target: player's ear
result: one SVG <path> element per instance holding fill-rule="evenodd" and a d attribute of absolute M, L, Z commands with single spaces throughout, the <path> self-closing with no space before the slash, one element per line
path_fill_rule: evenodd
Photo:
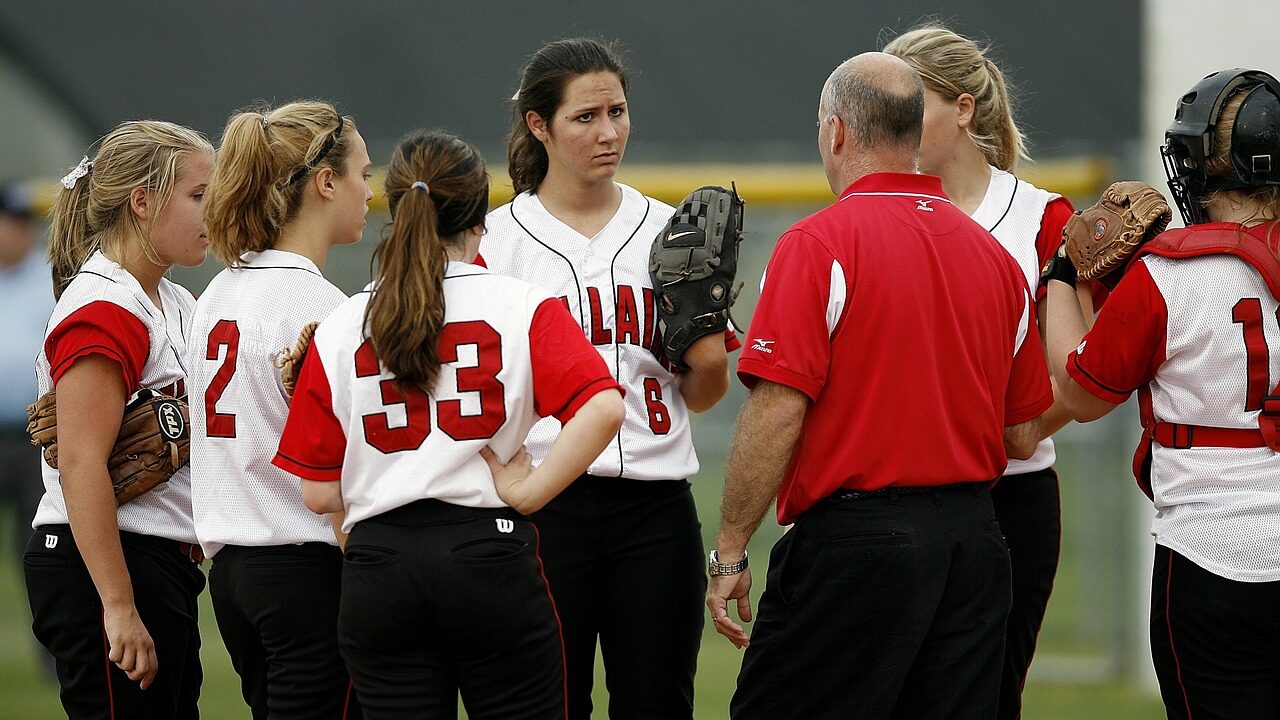
<path fill-rule="evenodd" d="M 968 93 L 962 93 L 955 101 L 956 118 L 958 126 L 962 128 L 967 128 L 972 124 L 976 101 L 972 95 Z"/>
<path fill-rule="evenodd" d="M 549 137 L 549 131 L 547 122 L 535 111 L 530 110 L 525 113 L 525 121 L 527 126 L 536 139 L 545 143 Z"/>
<path fill-rule="evenodd" d="M 143 187 L 136 187 L 131 190 L 128 203 L 131 212 L 138 220 L 145 221 L 149 218 L 149 207 L 150 195 L 148 190 Z"/>
<path fill-rule="evenodd" d="M 326 199 L 333 199 L 336 192 L 336 179 L 334 170 L 327 166 L 322 166 L 314 175 L 312 182 L 320 195 Z"/>

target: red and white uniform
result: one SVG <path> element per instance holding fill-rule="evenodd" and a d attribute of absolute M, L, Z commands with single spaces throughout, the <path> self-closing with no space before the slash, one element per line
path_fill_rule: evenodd
<path fill-rule="evenodd" d="M 1038 417 L 1053 401 L 1031 295 L 1021 271 L 1006 251 L 943 195 L 940 180 L 933 176 L 881 173 L 865 176 L 846 189 L 837 203 L 796 223 L 777 241 L 737 372 L 749 388 L 760 378 L 799 390 L 813 400 L 779 495 L 778 518 L 784 525 L 838 489 L 873 490 L 891 486 L 915 487 L 995 480 L 1006 468 L 1003 428 Z"/>
<path fill-rule="evenodd" d="M 689 415 L 675 377 L 658 357 L 661 338 L 655 298 L 648 269 L 651 244 L 675 210 L 670 206 L 645 196 L 628 186 L 619 184 L 623 197 L 616 214 L 596 236 L 587 238 L 548 212 L 536 195 L 526 192 L 488 214 L 480 254 L 486 266 L 495 272 L 536 284 L 561 299 L 589 341 L 596 347 L 613 377 L 626 389 L 625 422 L 615 440 L 586 470 L 590 475 L 645 480 L 685 479 L 697 473 L 699 467 L 690 432 Z M 552 418 L 535 425 L 526 443 L 536 462 L 542 461 L 561 429 Z M 738 341 L 730 335 L 727 340 L 729 350 L 738 348 Z"/>
<path fill-rule="evenodd" d="M 35 362 L 39 394 L 48 393 L 78 358 L 99 354 L 120 364 L 125 390 L 130 396 L 144 387 L 174 396 L 185 396 L 186 371 L 184 367 L 194 300 L 187 290 L 162 278 L 158 289 L 163 308 L 155 305 L 132 274 L 97 251 L 87 261 L 59 298 L 47 327 L 44 345 Z M 179 469 L 170 479 L 116 510 L 119 530 L 193 543 L 196 539 L 191 506 L 190 466 Z M 41 463 L 45 491 L 31 526 L 69 523 L 58 471 Z"/>
<path fill-rule="evenodd" d="M 973 220 L 990 232 L 1016 261 L 1030 289 L 1038 287 L 1040 270 L 1056 251 L 1062 240 L 1062 228 L 1073 213 L 1070 203 L 1059 195 L 1038 188 L 992 165 L 990 183 L 982 202 L 971 216 Z M 1033 456 L 1026 460 L 1010 459 L 1005 475 L 1022 474 L 1051 468 L 1056 458 L 1053 440 L 1047 437 L 1039 443 Z M 1044 295 L 1041 288 L 1037 300 Z"/>
<path fill-rule="evenodd" d="M 1116 288 L 1066 366 L 1073 379 L 1093 395 L 1113 403 L 1123 403 L 1133 390 L 1148 386 L 1152 413 L 1158 421 L 1227 428 L 1257 429 L 1262 394 L 1269 393 L 1280 373 L 1280 328 L 1276 300 L 1255 268 L 1244 261 L 1225 254 L 1176 259 L 1148 255 L 1136 262 Z M 1152 444 L 1150 481 L 1156 512 L 1151 528 L 1158 544 L 1171 548 L 1212 573 L 1238 582 L 1280 581 L 1280 458 L 1269 448 L 1196 447 L 1181 449 Z"/>
<path fill-rule="evenodd" d="M 419 390 L 401 391 L 378 361 L 363 329 L 370 287 L 345 302 L 320 325 L 297 385 L 275 465 L 312 481 L 341 481 L 348 530 L 361 521 L 420 499 L 432 498 L 460 506 L 491 508 L 505 505 L 496 493 L 490 471 L 478 451 L 487 444 L 503 460 L 517 450 L 538 418 L 549 416 L 566 423 L 595 392 L 619 387 L 558 300 L 539 288 L 467 263 L 449 262 L 444 281 L 445 323 L 437 340 L 442 369 L 431 395 Z"/>
<path fill-rule="evenodd" d="M 268 250 L 244 254 L 242 268 L 224 270 L 214 278 L 196 303 L 189 356 L 193 508 L 197 534 L 207 556 L 214 556 L 224 545 L 267 546 L 314 542 L 337 543 L 328 520 L 307 510 L 301 499 L 299 478 L 271 465 L 290 408 L 275 360 L 280 351 L 293 348 L 305 323 L 322 320 L 347 297 L 326 279 L 311 260 L 291 252 Z"/>

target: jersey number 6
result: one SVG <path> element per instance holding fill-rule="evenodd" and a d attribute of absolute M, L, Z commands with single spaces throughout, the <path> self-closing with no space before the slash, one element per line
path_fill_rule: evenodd
<path fill-rule="evenodd" d="M 481 413 L 470 415 L 462 414 L 462 402 L 458 399 L 436 399 L 437 426 L 455 441 L 491 438 L 506 421 L 504 386 L 496 377 L 502 369 L 501 335 L 485 321 L 467 321 L 445 324 L 436 342 L 440 362 L 455 365 L 458 392 L 475 392 L 478 398 Z M 362 422 L 366 443 L 385 454 L 420 448 L 431 431 L 431 398 L 420 388 L 400 389 L 391 379 L 382 379 L 379 384 L 383 406 L 404 405 L 405 425 L 392 427 L 386 412 L 363 415 Z M 382 370 L 369 339 L 357 349 L 355 356 L 355 373 L 358 378 L 380 376 Z M 468 345 L 476 347 L 476 365 L 458 367 L 459 348 Z"/>

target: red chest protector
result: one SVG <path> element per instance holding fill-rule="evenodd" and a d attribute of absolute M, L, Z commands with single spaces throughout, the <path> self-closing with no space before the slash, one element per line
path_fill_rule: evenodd
<path fill-rule="evenodd" d="M 1154 417 L 1149 386 L 1144 385 L 1139 392 L 1139 405 L 1143 431 L 1143 438 L 1135 455 L 1133 469 L 1141 488 L 1150 498 L 1150 447 L 1152 439 L 1166 447 L 1182 449 L 1194 447 L 1234 447 L 1239 448 L 1268 447 L 1280 453 L 1280 383 L 1263 398 L 1258 429 L 1224 428 L 1161 422 Z M 1217 254 L 1233 255 L 1248 263 L 1258 271 L 1275 298 L 1280 299 L 1280 263 L 1267 242 L 1268 230 L 1280 236 L 1280 229 L 1271 223 L 1244 229 L 1236 223 L 1211 223 L 1166 231 L 1139 249 L 1133 259 L 1149 254 L 1172 258 L 1185 258 Z"/>

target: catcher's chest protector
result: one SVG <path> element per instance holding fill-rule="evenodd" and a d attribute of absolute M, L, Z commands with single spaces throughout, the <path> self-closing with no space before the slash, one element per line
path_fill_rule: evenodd
<path fill-rule="evenodd" d="M 1217 254 L 1228 254 L 1236 256 L 1252 265 L 1260 274 L 1275 298 L 1280 299 L 1280 261 L 1273 253 L 1266 240 L 1266 234 L 1269 228 L 1280 238 L 1280 227 L 1275 227 L 1271 224 L 1246 228 L 1236 224 L 1220 223 L 1220 227 L 1207 227 L 1203 225 L 1166 231 L 1139 249 L 1133 259 L 1149 254 L 1172 258 L 1184 258 Z"/>

